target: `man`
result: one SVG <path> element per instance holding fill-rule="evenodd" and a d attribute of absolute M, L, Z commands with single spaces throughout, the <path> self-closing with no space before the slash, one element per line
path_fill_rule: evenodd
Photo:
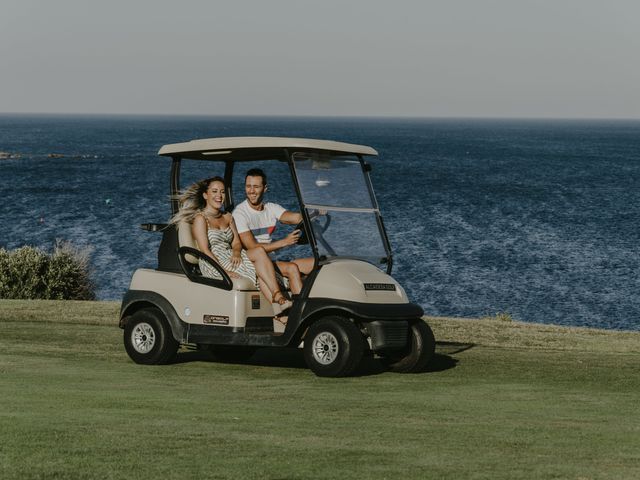
<path fill-rule="evenodd" d="M 303 221 L 300 213 L 288 211 L 278 204 L 264 201 L 264 194 L 268 191 L 266 174 L 260 169 L 256 168 L 248 171 L 245 177 L 245 188 L 246 200 L 239 204 L 233 211 L 233 216 L 239 236 L 245 248 L 249 249 L 261 246 L 269 253 L 298 243 L 301 233 L 297 228 L 285 237 L 274 241 L 272 235 L 275 230 L 278 221 L 284 224 L 295 225 Z M 276 264 L 284 276 L 291 280 L 301 273 L 308 274 L 313 270 L 314 258 L 299 258 L 289 262 L 277 261 Z"/>

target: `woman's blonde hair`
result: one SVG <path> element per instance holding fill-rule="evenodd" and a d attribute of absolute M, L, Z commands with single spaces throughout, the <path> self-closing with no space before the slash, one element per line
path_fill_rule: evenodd
<path fill-rule="evenodd" d="M 170 224 L 176 225 L 184 221 L 191 224 L 197 214 L 206 207 L 206 202 L 203 195 L 208 189 L 211 183 L 217 181 L 225 185 L 224 179 L 219 176 L 215 176 L 197 182 L 191 185 L 176 197 L 179 203 L 179 210 L 169 221 Z"/>

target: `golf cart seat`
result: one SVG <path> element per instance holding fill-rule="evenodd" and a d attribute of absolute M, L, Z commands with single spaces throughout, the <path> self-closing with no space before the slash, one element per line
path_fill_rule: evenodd
<path fill-rule="evenodd" d="M 217 262 L 197 249 L 191 231 L 191 224 L 183 220 L 177 225 L 178 235 L 178 251 L 179 261 L 184 272 L 190 280 L 199 283 L 203 283 L 227 290 L 238 290 L 245 291 L 258 290 L 253 282 L 247 278 L 242 276 L 231 279 Z M 221 279 L 207 277 L 202 274 L 199 265 L 200 259 L 206 262 L 220 273 Z"/>

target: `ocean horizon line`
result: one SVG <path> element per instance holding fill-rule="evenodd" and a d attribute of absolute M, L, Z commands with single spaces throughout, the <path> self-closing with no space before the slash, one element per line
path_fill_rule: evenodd
<path fill-rule="evenodd" d="M 158 119 L 227 119 L 240 120 L 244 119 L 251 120 L 268 118 L 286 120 L 300 119 L 309 120 L 347 120 L 364 121 L 368 120 L 377 121 L 450 121 L 503 122 L 592 122 L 640 122 L 640 117 L 604 117 L 586 116 L 582 117 L 530 116 L 448 116 L 394 115 L 357 115 L 351 114 L 343 115 L 271 114 L 220 114 L 186 113 L 175 114 L 169 113 L 141 113 L 69 112 L 0 112 L 0 117 L 43 118 L 95 118 L 99 119 L 116 118 L 141 119 L 149 118 Z"/>

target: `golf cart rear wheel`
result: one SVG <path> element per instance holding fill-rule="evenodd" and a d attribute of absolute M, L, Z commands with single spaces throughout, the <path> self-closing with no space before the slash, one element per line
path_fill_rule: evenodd
<path fill-rule="evenodd" d="M 329 316 L 321 319 L 310 326 L 304 338 L 304 355 L 307 365 L 316 375 L 324 377 L 339 377 L 351 375 L 359 364 L 363 356 L 365 340 L 358 327 L 351 321 L 345 318 L 337 316 Z"/>
<path fill-rule="evenodd" d="M 409 327 L 409 336 L 407 348 L 397 351 L 393 351 L 382 354 L 382 362 L 392 371 L 402 373 L 415 373 L 423 371 L 432 357 L 435 351 L 435 339 L 432 331 L 426 322 L 420 319 L 411 320 Z"/>
<path fill-rule="evenodd" d="M 174 357 L 179 346 L 178 342 L 173 337 L 170 328 L 161 311 L 155 308 L 144 308 L 134 313 L 127 323 L 124 330 L 124 343 L 125 349 L 132 360 L 139 364 L 164 364 L 170 362 Z"/>

